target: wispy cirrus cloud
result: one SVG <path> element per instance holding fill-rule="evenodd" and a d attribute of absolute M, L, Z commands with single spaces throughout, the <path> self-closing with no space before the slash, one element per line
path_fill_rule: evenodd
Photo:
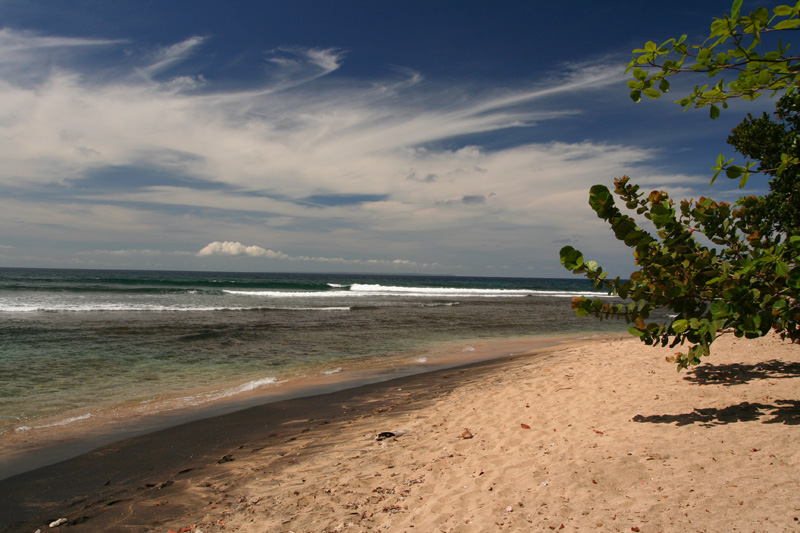
<path fill-rule="evenodd" d="M 0 28 L 0 49 L 2 53 L 4 62 L 8 62 L 16 54 L 33 53 L 37 51 L 44 51 L 45 49 L 106 46 L 129 42 L 123 39 L 98 39 L 41 35 L 34 32 L 7 28 Z"/>
<path fill-rule="evenodd" d="M 265 52 L 264 59 L 267 65 L 276 68 L 267 70 L 270 81 L 270 90 L 275 92 L 284 90 L 304 84 L 327 75 L 339 69 L 344 56 L 342 51 L 335 49 L 305 48 L 297 47 L 282 47 Z"/>
<path fill-rule="evenodd" d="M 201 36 L 194 36 L 181 42 L 170 45 L 157 49 L 152 55 L 150 62 L 136 71 L 142 74 L 146 79 L 151 79 L 155 76 L 168 70 L 169 68 L 178 64 L 190 57 L 207 39 Z"/>
<path fill-rule="evenodd" d="M 60 39 L 7 29 L 0 34 L 0 89 L 0 189 L 0 225 L 32 241 L 53 239 L 55 234 L 88 243 L 109 240 L 165 253 L 189 242 L 202 250 L 195 257 L 210 259 L 257 257 L 272 260 L 424 268 L 495 264 L 497 249 L 518 266 L 534 260 L 531 251 L 558 258 L 553 242 L 589 233 L 608 240 L 585 206 L 588 186 L 631 171 L 663 177 L 663 172 L 646 168 L 658 151 L 637 145 L 586 139 L 570 142 L 534 142 L 517 133 L 576 122 L 583 114 L 580 95 L 601 93 L 620 81 L 621 66 L 611 61 L 564 67 L 561 72 L 509 88 L 485 84 L 439 84 L 410 69 L 395 68 L 381 76 L 357 79 L 330 75 L 340 70 L 347 54 L 341 49 L 286 47 L 263 51 L 261 78 L 221 89 L 186 66 L 211 38 L 197 36 L 150 51 L 132 52 L 123 40 Z M 263 242 L 265 233 L 278 252 L 240 242 Z M 23 65 L 21 57 L 36 55 L 37 61 Z M 93 50 L 91 68 L 86 63 L 88 49 Z"/>

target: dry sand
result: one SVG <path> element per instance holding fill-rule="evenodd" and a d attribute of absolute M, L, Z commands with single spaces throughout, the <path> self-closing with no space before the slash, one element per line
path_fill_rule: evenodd
<path fill-rule="evenodd" d="M 18 481 L 41 515 L 8 528 L 12 531 L 128 531 L 262 532 L 383 531 L 399 532 L 570 531 L 800 531 L 800 348 L 772 337 L 747 341 L 728 335 L 717 341 L 707 364 L 679 373 L 664 359 L 672 350 L 647 347 L 630 338 L 584 342 L 365 388 L 354 394 L 324 397 L 317 416 L 309 415 L 308 405 L 282 421 L 280 428 L 263 432 L 257 410 L 230 421 L 226 446 L 151 470 L 140 479 L 109 482 L 61 502 L 41 488 L 45 482 L 22 478 Z M 404 430 L 404 434 L 376 442 L 379 431 Z M 51 530 L 48 521 L 63 517 L 68 523 Z M 185 439 L 201 438 L 187 429 Z"/>

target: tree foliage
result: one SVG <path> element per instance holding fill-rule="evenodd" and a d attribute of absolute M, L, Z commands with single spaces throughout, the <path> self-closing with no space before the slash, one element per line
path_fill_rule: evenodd
<path fill-rule="evenodd" d="M 669 78 L 682 73 L 704 73 L 715 80 L 714 84 L 696 85 L 690 94 L 677 101 L 684 108 L 709 106 L 711 119 L 716 119 L 720 113 L 720 104 L 725 110 L 730 99 L 740 98 L 752 101 L 766 92 L 772 96 L 785 92 L 791 94 L 797 89 L 800 55 L 791 53 L 789 45 L 784 46 L 780 35 L 800 29 L 800 1 L 794 6 L 782 5 L 769 9 L 760 7 L 746 15 L 740 13 L 742 0 L 734 0 L 731 13 L 713 21 L 708 39 L 699 44 L 686 44 L 686 35 L 668 40 L 659 46 L 650 40 L 642 48 L 633 50 L 634 56 L 626 70 L 634 78 L 628 82 L 631 98 L 638 103 L 643 96 L 658 98 L 670 90 Z M 730 165 L 733 160 L 725 160 L 721 155 L 713 169 L 717 172 L 711 182 L 724 170 L 730 179 L 741 179 L 741 187 L 746 184 L 753 164 L 749 162 L 746 166 Z M 798 163 L 798 159 L 787 154 L 776 166 L 778 174 L 787 167 Z M 765 39 L 777 40 L 776 49 L 761 53 Z M 726 84 L 725 74 L 733 74 L 736 78 Z"/>
<path fill-rule="evenodd" d="M 798 143 L 798 131 L 800 131 L 800 92 L 785 95 L 777 102 L 774 120 L 766 113 L 756 119 L 749 115 L 732 132 L 727 141 L 741 154 L 758 161 L 758 171 L 772 178 L 769 183 L 770 193 L 763 197 L 759 198 L 759 202 L 749 208 L 742 216 L 748 218 L 748 223 L 757 228 L 762 235 L 771 237 L 778 233 L 800 234 L 800 183 L 798 177 L 800 166 L 794 165 L 787 167 L 778 175 L 778 170 L 785 154 L 792 158 L 800 158 L 800 147 Z"/>
<path fill-rule="evenodd" d="M 730 14 L 713 21 L 708 39 L 699 45 L 686 44 L 686 35 L 657 46 L 653 41 L 634 51 L 634 58 L 629 65 L 631 96 L 636 102 L 644 95 L 656 99 L 669 90 L 668 77 L 687 72 L 704 73 L 715 79 L 722 73 L 733 73 L 737 77 L 727 84 L 722 78 L 714 86 L 697 86 L 688 96 L 676 101 L 685 108 L 710 106 L 712 118 L 716 118 L 731 98 L 753 99 L 765 92 L 786 94 L 779 101 L 775 122 L 768 116 L 747 119 L 734 130 L 729 141 L 741 154 L 754 159 L 743 166 L 732 165 L 721 155 L 716 162 L 714 179 L 723 170 L 729 178 L 745 181 L 753 169 L 772 177 L 770 195 L 741 197 L 734 205 L 705 198 L 675 202 L 663 191 L 644 193 L 626 177 L 616 179 L 613 195 L 603 184 L 591 188 L 589 204 L 599 217 L 609 223 L 616 237 L 632 249 L 637 270 L 628 279 L 610 279 L 600 266 L 569 245 L 561 249 L 561 262 L 568 270 L 591 279 L 592 285 L 624 299 L 626 303 L 610 303 L 602 299 L 575 298 L 571 305 L 579 316 L 593 315 L 599 318 L 622 317 L 631 324 L 628 331 L 647 344 L 673 347 L 690 343 L 689 348 L 672 356 L 680 369 L 700 362 L 709 353 L 711 344 L 725 330 L 753 339 L 775 330 L 785 339 L 800 341 L 800 241 L 797 202 L 785 209 L 775 209 L 788 199 L 796 202 L 800 195 L 797 182 L 799 97 L 795 91 L 800 60 L 778 39 L 777 49 L 761 53 L 765 35 L 800 29 L 800 5 L 759 8 L 747 15 L 740 14 L 742 0 L 735 0 Z M 640 227 L 635 218 L 616 207 L 615 195 L 630 213 L 644 218 L 655 227 L 654 234 Z M 652 311 L 663 307 L 674 313 L 668 321 L 649 321 Z"/>

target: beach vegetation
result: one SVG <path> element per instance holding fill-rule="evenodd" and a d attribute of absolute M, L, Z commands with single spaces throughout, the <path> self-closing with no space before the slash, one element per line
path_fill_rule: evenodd
<path fill-rule="evenodd" d="M 599 217 L 609 224 L 616 238 L 632 249 L 636 270 L 626 279 L 609 277 L 602 267 L 569 245 L 561 249 L 561 264 L 573 273 L 586 276 L 596 288 L 622 298 L 622 302 L 599 298 L 576 297 L 571 306 L 579 316 L 592 315 L 601 319 L 624 318 L 630 325 L 628 331 L 650 346 L 684 347 L 669 358 L 680 369 L 700 363 L 715 339 L 725 332 L 752 339 L 774 331 L 786 340 L 800 341 L 800 206 L 798 127 L 800 123 L 800 94 L 797 90 L 800 58 L 782 38 L 800 29 L 800 2 L 793 6 L 760 7 L 746 14 L 741 12 L 742 0 L 734 0 L 731 12 L 712 22 L 708 39 L 698 44 L 688 43 L 685 35 L 658 45 L 651 41 L 635 51 L 627 70 L 632 99 L 658 98 L 669 92 L 671 76 L 706 75 L 711 83 L 697 86 L 676 102 L 683 108 L 709 108 L 710 119 L 716 119 L 733 98 L 751 100 L 766 94 L 778 98 L 774 116 L 747 117 L 733 131 L 727 142 L 748 159 L 741 165 L 721 154 L 714 163 L 711 184 L 722 174 L 744 186 L 752 174 L 764 175 L 769 181 L 770 192 L 761 196 L 744 196 L 732 203 L 705 198 L 675 202 L 665 191 L 644 192 L 626 176 L 615 180 L 613 193 L 603 184 L 590 189 L 589 204 Z M 667 319 L 650 319 L 656 309 L 667 309 Z"/>

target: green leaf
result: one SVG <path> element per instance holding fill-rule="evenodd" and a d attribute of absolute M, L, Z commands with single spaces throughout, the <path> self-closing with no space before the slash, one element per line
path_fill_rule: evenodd
<path fill-rule="evenodd" d="M 742 176 L 740 181 L 739 188 L 744 188 L 748 181 L 750 174 L 749 172 L 745 172 Z"/>
<path fill-rule="evenodd" d="M 754 22 L 757 20 L 758 23 L 760 23 L 761 27 L 766 27 L 769 21 L 770 16 L 768 8 L 761 6 L 756 9 L 754 16 Z M 759 26 L 756 23 L 755 26 Z M 756 30 L 756 36 L 758 31 Z"/>
<path fill-rule="evenodd" d="M 645 332 L 638 329 L 632 326 L 627 329 L 627 330 L 630 334 L 636 336 L 641 337 L 645 335 Z"/>
<path fill-rule="evenodd" d="M 674 217 L 674 210 L 660 203 L 652 206 L 650 211 L 651 219 L 656 226 L 657 227 L 662 227 L 673 221 Z"/>
<path fill-rule="evenodd" d="M 740 11 L 742 3 L 743 0 L 734 0 L 731 10 L 731 19 L 735 20 L 739 18 Z"/>
<path fill-rule="evenodd" d="M 788 308 L 788 304 L 786 300 L 781 299 L 783 300 L 779 300 L 773 304 L 772 308 L 772 312 L 775 316 L 776 315 L 780 314 Z"/>
<path fill-rule="evenodd" d="M 774 28 L 776 30 L 781 30 L 792 29 L 797 28 L 800 24 L 800 19 L 794 18 L 796 19 L 790 19 L 784 20 L 775 25 Z"/>
<path fill-rule="evenodd" d="M 739 166 L 730 166 L 726 171 L 726 176 L 730 179 L 738 179 L 742 177 L 747 171 L 745 167 Z"/>
<path fill-rule="evenodd" d="M 711 119 L 716 119 L 719 117 L 720 113 L 719 107 L 713 104 L 710 107 L 710 115 Z"/>
<path fill-rule="evenodd" d="M 642 91 L 637 89 L 632 91 L 631 90 L 630 97 L 633 101 L 637 103 L 641 101 L 641 97 Z"/>
<path fill-rule="evenodd" d="M 787 279 L 787 285 L 792 288 L 796 289 L 800 288 L 800 267 L 796 267 L 791 270 Z"/>
<path fill-rule="evenodd" d="M 661 93 L 657 90 L 652 88 L 647 88 L 643 90 L 644 94 L 650 98 L 654 98 L 653 99 L 661 97 Z"/>
<path fill-rule="evenodd" d="M 624 299 L 628 297 L 629 292 L 633 286 L 633 284 L 629 282 L 625 282 L 619 286 L 617 292 L 620 297 Z M 632 302 L 631 305 L 633 305 Z"/>
<path fill-rule="evenodd" d="M 722 300 L 716 300 L 711 304 L 710 309 L 711 314 L 713 318 L 720 318 L 727 317 L 730 313 L 730 305 L 726 302 Z"/>
<path fill-rule="evenodd" d="M 782 6 L 778 6 L 773 9 L 774 14 L 778 16 L 790 16 L 792 13 L 792 9 L 790 6 L 786 5 L 780 5 Z"/>
<path fill-rule="evenodd" d="M 569 270 L 574 270 L 584 265 L 584 259 L 582 253 L 570 246 L 564 246 L 560 252 L 560 256 L 562 265 Z"/>
<path fill-rule="evenodd" d="M 602 185 L 595 185 L 590 190 L 590 196 L 589 203 L 592 208 L 600 217 L 604 216 L 609 205 L 613 207 L 613 199 L 608 189 Z"/>
<path fill-rule="evenodd" d="M 679 334 L 685 332 L 688 328 L 689 324 L 686 319 L 680 319 L 673 322 L 671 326 L 674 332 Z"/>

